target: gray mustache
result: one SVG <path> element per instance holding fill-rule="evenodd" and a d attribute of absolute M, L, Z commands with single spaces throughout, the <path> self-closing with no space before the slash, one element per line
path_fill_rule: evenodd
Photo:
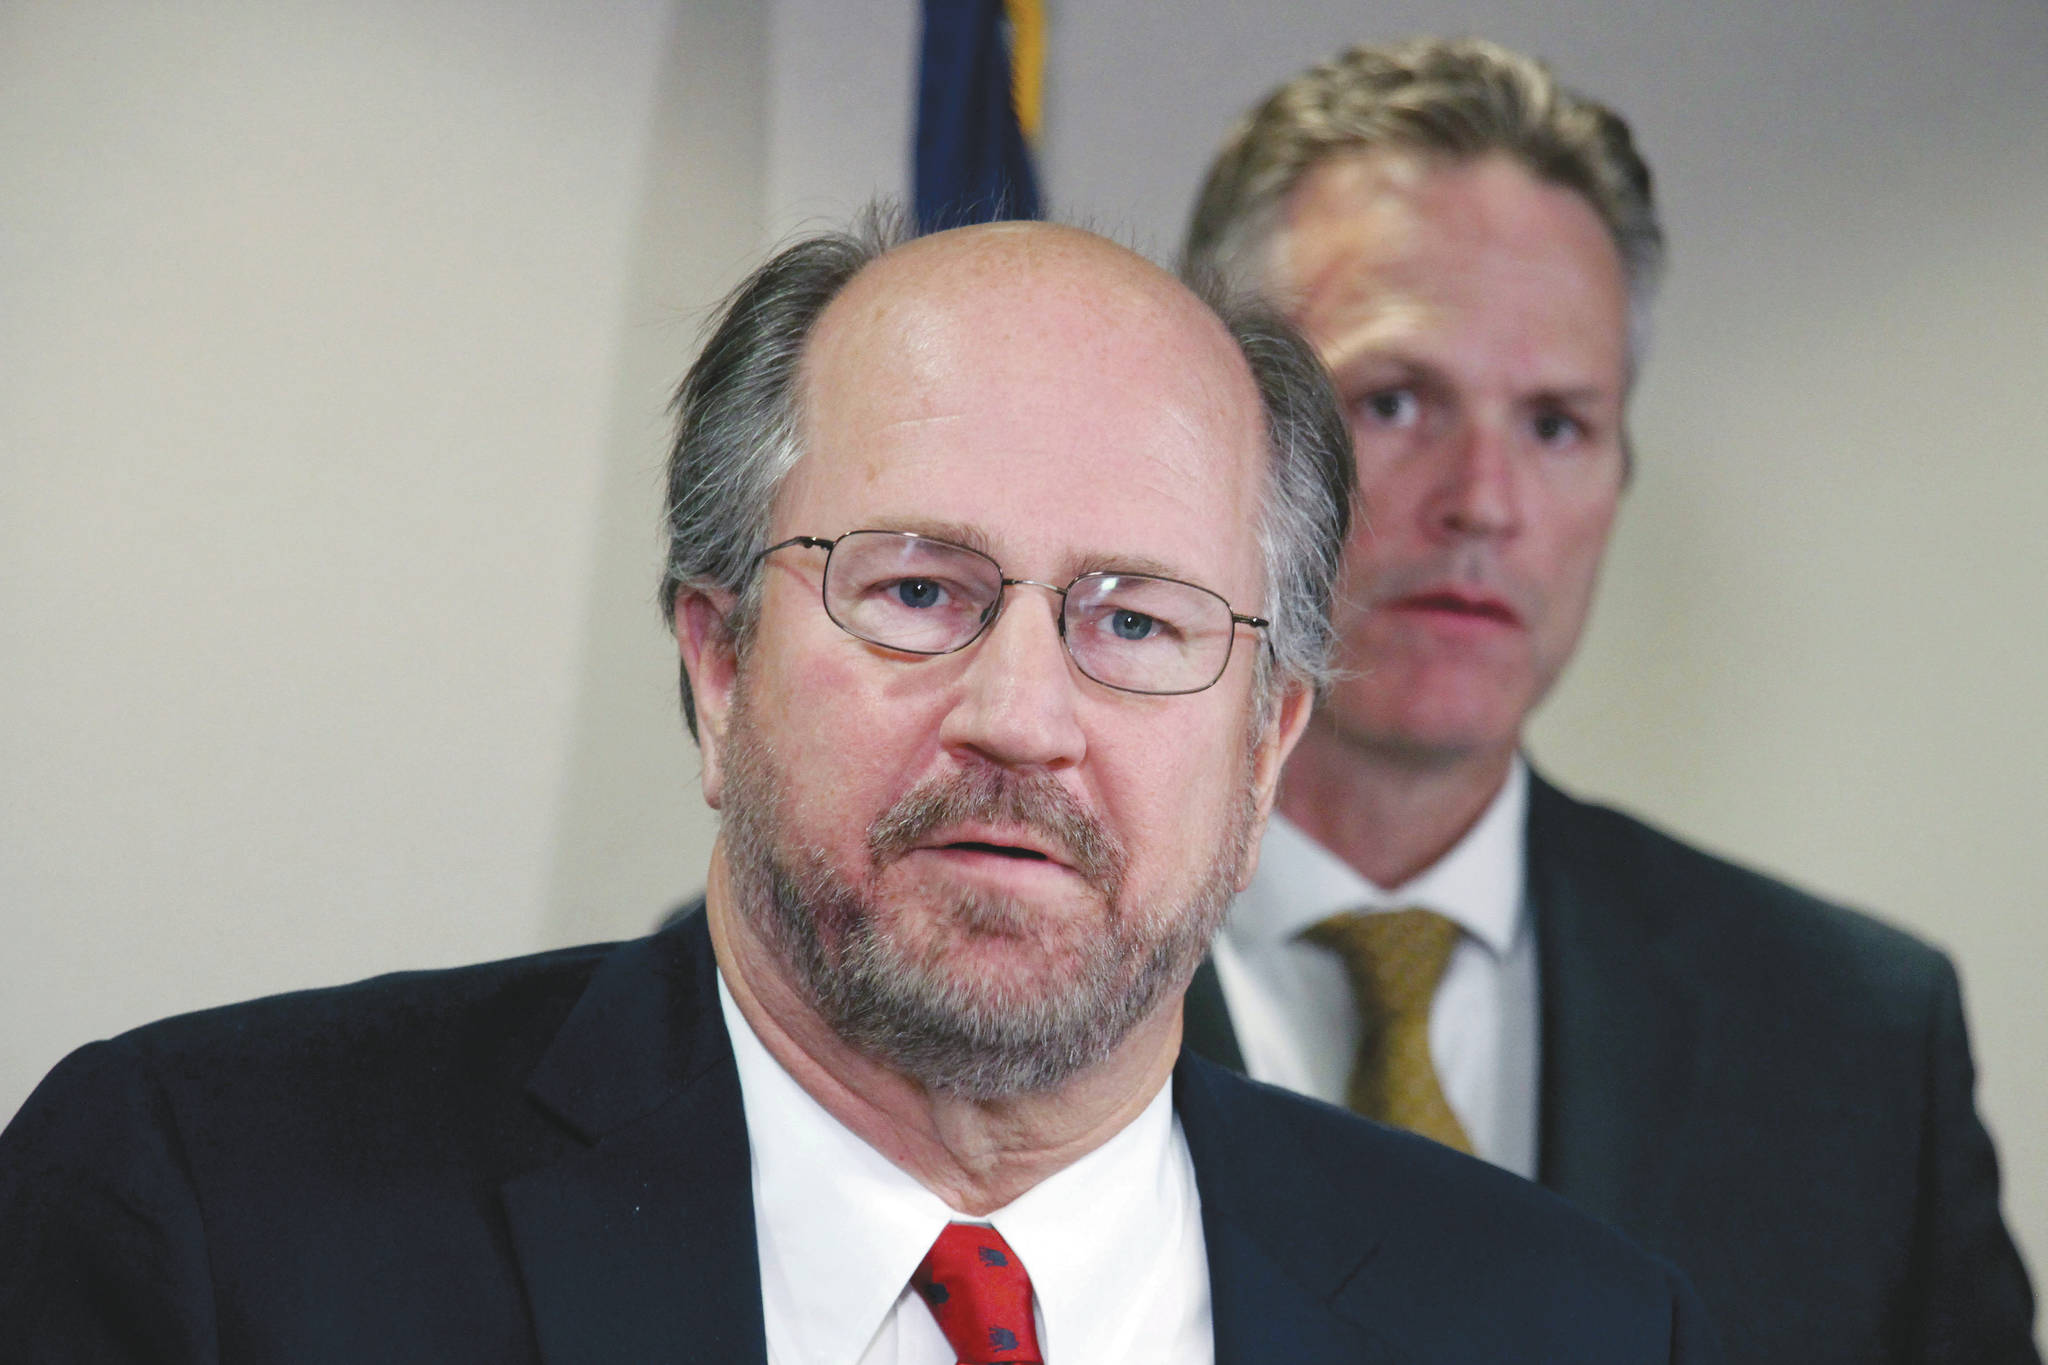
<path fill-rule="evenodd" d="M 872 863 L 878 868 L 907 854 L 935 831 L 953 825 L 975 823 L 1022 826 L 1050 844 L 1059 857 L 1115 904 L 1125 875 L 1129 855 L 1120 840 L 1053 778 L 1043 773 L 1022 774 L 990 765 L 925 779 L 883 813 L 869 826 L 867 842 Z"/>

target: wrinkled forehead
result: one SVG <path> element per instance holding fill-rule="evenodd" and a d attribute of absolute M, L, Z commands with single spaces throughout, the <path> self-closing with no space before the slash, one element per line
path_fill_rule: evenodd
<path fill-rule="evenodd" d="M 1239 565 L 1267 472 L 1264 410 L 1242 353 L 1215 314 L 1164 272 L 1100 238 L 1040 224 L 944 234 L 893 252 L 853 280 L 820 319 L 804 361 L 802 457 L 777 508 L 778 529 L 801 518 L 838 524 L 795 527 L 789 534 L 835 534 L 880 522 L 973 525 L 1004 560 L 1043 558 L 1029 573 L 1063 573 L 1074 560 L 1128 555 L 1182 570 L 1176 575 L 1210 583 L 1226 577 L 1238 593 L 1257 590 L 1255 555 Z"/>

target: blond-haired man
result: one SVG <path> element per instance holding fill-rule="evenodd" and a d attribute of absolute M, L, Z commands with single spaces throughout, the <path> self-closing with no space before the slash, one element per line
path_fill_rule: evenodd
<path fill-rule="evenodd" d="M 1342 679 L 1311 721 L 1284 774 L 1261 865 L 1189 999 L 1190 1038 L 1265 1078 L 1405 1124 L 1542 1181 L 1677 1261 L 1697 1282 L 1738 1361 L 2034 1361 L 2029 1283 L 2000 1218 L 1994 1151 L 1977 1115 L 1957 979 L 1946 957 L 1902 932 L 1691 849 L 1622 814 L 1576 801 L 1532 772 L 1520 752 L 1525 723 L 1573 653 L 1631 466 L 1625 415 L 1664 250 L 1649 170 L 1618 114 L 1558 84 L 1538 62 L 1480 40 L 1355 48 L 1290 80 L 1236 125 L 1207 178 L 1188 234 L 1188 268 L 1264 293 L 1304 331 L 1333 371 L 1352 429 L 1364 515 L 1350 539 L 1337 622 Z"/>

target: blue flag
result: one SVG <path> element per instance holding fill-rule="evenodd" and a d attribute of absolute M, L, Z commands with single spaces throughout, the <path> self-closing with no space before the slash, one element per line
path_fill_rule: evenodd
<path fill-rule="evenodd" d="M 915 160 L 915 208 L 919 228 L 927 232 L 974 222 L 1038 217 L 1041 208 L 1029 134 L 1036 134 L 1039 65 L 1043 48 L 1041 0 L 987 0 L 924 0 Z"/>

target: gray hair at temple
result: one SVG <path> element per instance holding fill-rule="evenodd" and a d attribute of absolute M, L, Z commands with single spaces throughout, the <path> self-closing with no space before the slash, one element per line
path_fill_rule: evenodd
<path fill-rule="evenodd" d="M 1311 167 L 1330 156 L 1391 148 L 1460 162 L 1493 153 L 1507 154 L 1539 180 L 1576 192 L 1602 221 L 1622 262 L 1630 303 L 1629 353 L 1632 372 L 1648 343 L 1650 306 L 1664 261 L 1666 242 L 1656 214 L 1650 169 L 1638 153 L 1627 123 L 1614 111 L 1557 82 L 1540 62 L 1482 39 L 1421 38 L 1385 47 L 1358 46 L 1287 81 L 1237 123 L 1211 167 L 1192 214 L 1183 258 L 1186 273 L 1217 273 L 1237 288 L 1256 290 L 1284 307 L 1290 282 L 1275 278 L 1274 248 L 1290 190 Z"/>
<path fill-rule="evenodd" d="M 774 499 L 801 456 L 802 360 L 811 331 L 832 300 L 863 268 L 914 235 L 904 216 L 890 207 L 870 207 L 846 230 L 820 233 L 786 247 L 741 283 L 715 313 L 707 342 L 680 385 L 673 406 L 677 424 L 668 462 L 664 521 L 669 544 L 659 595 L 664 617 L 673 629 L 676 594 L 683 589 L 724 592 L 736 600 L 726 625 L 743 647 L 753 627 L 761 593 L 753 558 L 767 543 Z M 1259 651 L 1259 695 L 1270 704 L 1276 678 L 1321 690 L 1329 682 L 1333 588 L 1350 519 L 1354 477 L 1349 434 L 1326 373 L 1308 345 L 1266 305 L 1249 295 L 1233 295 L 1202 277 L 1190 285 L 1229 330 L 1249 368 L 1264 405 L 1270 462 L 1259 526 L 1272 654 Z M 682 706 L 693 737 L 697 730 L 687 672 L 681 678 Z"/>

